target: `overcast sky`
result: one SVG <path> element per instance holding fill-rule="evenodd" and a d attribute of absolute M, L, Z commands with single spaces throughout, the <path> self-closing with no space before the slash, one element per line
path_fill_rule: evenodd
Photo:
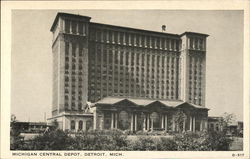
<path fill-rule="evenodd" d="M 235 114 L 238 120 L 243 120 L 243 11 L 181 11 L 151 10 L 68 10 L 63 12 L 79 14 L 92 17 L 91 21 L 101 23 L 124 26 L 155 31 L 161 31 L 161 26 L 165 24 L 169 33 L 179 34 L 188 31 L 210 34 L 207 41 L 206 76 L 206 106 L 210 109 L 209 116 L 217 116 L 226 112 Z M 52 52 L 51 48 L 52 38 L 52 34 L 49 30 L 57 13 L 59 10 L 16 10 L 12 12 L 12 61 L 11 68 L 12 72 L 11 76 L 11 113 L 17 115 L 17 120 L 24 121 L 44 121 L 44 117 L 45 111 L 47 117 L 51 117 L 52 89 Z"/>

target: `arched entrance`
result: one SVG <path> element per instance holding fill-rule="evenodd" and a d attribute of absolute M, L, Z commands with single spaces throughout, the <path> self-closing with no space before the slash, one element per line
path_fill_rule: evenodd
<path fill-rule="evenodd" d="M 158 113 L 156 112 L 154 112 L 150 114 L 150 120 L 151 118 L 150 124 L 151 122 L 151 129 L 153 125 L 154 130 L 156 127 L 156 129 L 161 128 L 160 125 L 161 127 L 160 122 L 160 117 Z"/>
<path fill-rule="evenodd" d="M 119 114 L 119 120 L 118 125 L 119 129 L 124 130 L 129 129 L 130 123 L 129 116 L 127 112 L 125 111 L 121 111 Z"/>

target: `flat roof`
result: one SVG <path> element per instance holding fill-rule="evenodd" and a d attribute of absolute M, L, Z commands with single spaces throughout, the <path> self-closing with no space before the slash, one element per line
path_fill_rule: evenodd
<path fill-rule="evenodd" d="M 53 30 L 60 16 L 67 17 L 72 17 L 82 19 L 86 19 L 90 20 L 91 18 L 92 17 L 84 16 L 75 14 L 60 12 L 58 12 L 52 25 L 50 31 L 54 31 Z"/>
<path fill-rule="evenodd" d="M 195 35 L 207 37 L 210 35 L 196 32 L 185 32 L 179 35 L 182 36 L 189 34 L 190 35 Z"/>
<path fill-rule="evenodd" d="M 163 32 L 149 30 L 136 28 L 129 27 L 123 26 L 119 26 L 115 25 L 107 24 L 102 23 L 90 22 L 90 24 L 99 25 L 110 27 L 118 28 L 123 29 L 125 29 L 133 31 L 140 31 L 144 32 L 157 34 L 162 35 L 175 36 L 179 38 L 180 36 L 179 34 L 175 34 Z"/>
<path fill-rule="evenodd" d="M 185 32 L 181 34 L 166 33 L 166 32 L 155 31 L 142 29 L 129 27 L 121 26 L 106 24 L 102 23 L 90 22 L 90 25 L 102 25 L 102 26 L 118 28 L 123 29 L 127 29 L 133 31 L 141 31 L 145 32 L 150 33 L 166 36 L 174 36 L 179 38 L 180 37 L 187 34 L 192 35 L 204 36 L 205 37 L 209 36 L 210 35 L 201 33 L 193 32 Z M 60 16 L 67 17 L 71 18 L 69 17 L 75 18 L 89 20 L 92 18 L 88 16 L 86 16 L 75 14 L 60 12 L 58 12 L 52 25 L 50 31 L 53 31 L 56 24 Z"/>

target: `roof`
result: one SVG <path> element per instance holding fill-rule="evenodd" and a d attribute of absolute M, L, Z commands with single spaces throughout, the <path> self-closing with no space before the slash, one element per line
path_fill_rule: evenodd
<path fill-rule="evenodd" d="M 91 17 L 79 15 L 73 14 L 68 13 L 58 12 L 52 25 L 50 31 L 53 31 L 55 26 L 56 26 L 58 20 L 60 16 L 67 17 L 75 17 L 76 19 L 76 17 L 80 19 L 85 19 L 90 20 L 91 18 Z"/>
<path fill-rule="evenodd" d="M 206 34 L 193 32 L 185 32 L 181 34 L 177 34 L 162 32 L 141 29 L 128 27 L 123 26 L 119 26 L 107 24 L 101 23 L 90 22 L 90 25 L 98 25 L 110 27 L 114 27 L 122 29 L 127 29 L 133 31 L 141 31 L 149 33 L 158 34 L 156 35 L 170 36 L 174 37 L 179 38 L 184 35 L 188 34 L 193 35 L 203 36 L 206 37 L 210 35 Z M 59 17 L 65 17 L 81 19 L 85 20 L 90 21 L 91 17 L 87 16 L 85 16 L 74 14 L 59 12 L 58 12 L 52 25 L 50 31 L 53 31 L 58 21 Z"/>
<path fill-rule="evenodd" d="M 193 104 L 179 100 L 167 100 L 149 99 L 139 98 L 135 98 L 113 97 L 106 97 L 96 102 L 95 104 L 112 105 L 113 105 L 119 102 L 126 100 L 135 104 L 139 106 L 146 106 L 153 103 L 157 101 L 161 103 L 167 107 L 172 107 L 174 108 L 182 105 L 187 104 L 192 107 L 200 109 L 207 109 L 208 111 L 208 108 L 207 108 Z M 94 104 L 93 106 L 95 106 Z"/>
<path fill-rule="evenodd" d="M 168 33 L 164 32 L 156 31 L 149 30 L 136 28 L 121 26 L 106 24 L 102 23 L 90 22 L 90 24 L 95 25 L 105 26 L 109 27 L 113 27 L 123 29 L 134 31 L 140 31 L 149 33 L 153 34 L 151 33 L 159 35 L 172 36 L 178 38 L 181 36 L 178 34 Z"/>
<path fill-rule="evenodd" d="M 187 35 L 187 34 L 191 35 L 195 35 L 207 37 L 210 35 L 201 33 L 194 32 L 185 32 L 183 33 L 179 36 Z"/>
<path fill-rule="evenodd" d="M 45 122 L 26 122 L 16 121 L 15 124 L 21 124 L 34 125 L 47 125 L 47 123 Z"/>

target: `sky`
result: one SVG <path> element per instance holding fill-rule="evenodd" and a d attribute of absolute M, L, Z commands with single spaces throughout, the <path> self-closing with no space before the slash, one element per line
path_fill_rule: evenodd
<path fill-rule="evenodd" d="M 206 107 L 209 108 L 209 116 L 221 116 L 224 112 L 236 114 L 237 120 L 243 120 L 243 11 L 232 10 L 218 11 L 214 10 L 208 11 L 174 10 L 12 10 L 12 17 L 11 76 L 11 114 L 15 114 L 18 121 L 44 121 L 45 117 L 51 117 L 52 91 L 52 35 L 50 28 L 58 11 L 63 12 L 78 14 L 92 17 L 91 22 L 95 22 L 156 31 L 160 31 L 163 24 L 167 26 L 166 32 L 170 33 L 179 34 L 188 31 L 210 34 L 207 40 L 206 69 Z"/>

